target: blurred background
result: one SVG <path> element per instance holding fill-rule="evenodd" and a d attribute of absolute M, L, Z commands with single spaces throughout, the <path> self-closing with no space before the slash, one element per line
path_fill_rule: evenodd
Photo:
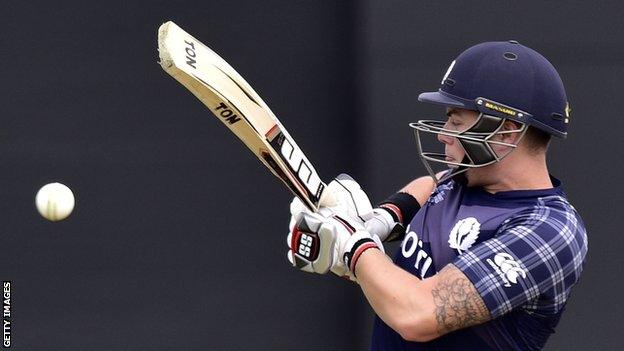
<path fill-rule="evenodd" d="M 590 248 L 586 270 L 570 301 L 556 334 L 549 340 L 546 350 L 617 350 L 624 345 L 619 319 L 624 307 L 619 302 L 623 284 L 618 274 L 624 248 L 620 235 L 623 123 L 617 102 L 624 87 L 624 7 L 619 1 L 515 2 L 457 1 L 220 1 L 6 1 L 2 3 L 0 45 L 0 161 L 0 280 L 12 280 L 13 350 L 366 350 L 370 336 L 373 315 L 358 288 L 343 280 L 298 272 L 285 259 L 289 193 L 231 133 L 190 93 L 159 68 L 157 61 L 157 28 L 170 19 L 221 54 L 256 89 L 288 129 L 325 180 L 345 171 L 360 182 L 375 202 L 381 200 L 423 172 L 408 123 L 424 117 L 442 117 L 442 109 L 416 102 L 418 93 L 436 89 L 451 60 L 465 48 L 482 41 L 515 39 L 541 52 L 558 68 L 566 86 L 573 112 L 569 139 L 553 143 L 550 159 L 551 172 L 564 180 L 565 190 L 587 223 Z M 54 224 L 37 215 L 33 196 L 42 185 L 55 181 L 66 183 L 76 194 L 76 209 L 69 219 Z"/>

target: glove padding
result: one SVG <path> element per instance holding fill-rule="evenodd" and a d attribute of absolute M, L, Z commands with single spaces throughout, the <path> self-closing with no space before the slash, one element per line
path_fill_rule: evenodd
<path fill-rule="evenodd" d="M 290 262 L 296 267 L 304 271 L 313 273 L 324 274 L 330 271 L 339 276 L 353 281 L 357 281 L 352 271 L 359 256 L 366 249 L 374 247 L 383 251 L 383 246 L 379 238 L 365 231 L 362 225 L 354 221 L 350 222 L 336 214 L 326 217 L 305 211 L 293 215 L 294 221 L 287 239 L 289 250 L 287 255 Z"/>
<path fill-rule="evenodd" d="M 357 182 L 353 178 L 348 175 L 343 173 L 334 178 L 334 180 L 328 184 L 324 191 L 329 196 L 323 196 L 320 205 L 322 207 L 329 208 L 332 212 L 340 214 L 353 220 L 357 220 L 362 223 L 364 222 L 363 216 L 372 211 L 372 206 L 368 197 Z"/>
<path fill-rule="evenodd" d="M 329 194 L 322 198 L 321 207 L 329 208 L 332 212 L 342 214 L 352 220 L 356 220 L 365 225 L 366 230 L 379 237 L 381 241 L 386 242 L 392 241 L 404 235 L 405 230 L 402 224 L 394 220 L 387 210 L 379 208 L 373 209 L 372 205 L 367 195 L 353 178 L 346 174 L 339 174 L 333 181 L 329 183 L 324 192 Z M 326 210 L 324 215 L 319 209 L 319 213 L 326 217 L 328 216 Z M 291 214 L 294 213 L 291 207 Z"/>
<path fill-rule="evenodd" d="M 288 255 L 289 261 L 296 267 L 306 272 L 324 274 L 331 270 L 339 276 L 347 276 L 350 280 L 354 280 L 342 262 L 340 248 L 344 246 L 354 231 L 353 227 L 344 225 L 336 219 L 331 217 L 327 218 L 323 217 L 318 214 L 307 212 L 301 212 L 293 216 L 295 222 L 291 229 L 287 240 L 289 248 Z"/>
<path fill-rule="evenodd" d="M 289 225 L 289 233 L 287 241 L 289 247 L 288 258 L 292 265 L 304 271 L 323 274 L 331 270 L 336 275 L 356 281 L 355 277 L 344 263 L 345 259 L 353 263 L 352 256 L 346 252 L 354 247 L 355 241 L 351 240 L 354 233 L 358 234 L 358 240 L 365 239 L 375 242 L 375 246 L 383 251 L 383 245 L 378 237 L 367 232 L 364 227 L 365 217 L 370 215 L 373 210 L 369 199 L 356 181 L 346 174 L 341 174 L 327 185 L 319 210 L 315 213 L 310 212 L 300 199 L 295 197 L 290 205 L 291 219 Z"/>
<path fill-rule="evenodd" d="M 366 194 L 355 180 L 346 174 L 340 174 L 331 182 L 327 186 L 321 199 L 320 207 L 317 213 L 324 217 L 330 217 L 334 213 L 338 214 L 349 219 L 349 221 L 364 224 L 366 218 L 371 218 L 373 209 L 371 203 Z M 306 212 L 311 213 L 301 200 L 296 197 L 290 203 L 291 220 L 288 228 L 292 229 L 295 221 L 295 215 L 301 212 Z"/>

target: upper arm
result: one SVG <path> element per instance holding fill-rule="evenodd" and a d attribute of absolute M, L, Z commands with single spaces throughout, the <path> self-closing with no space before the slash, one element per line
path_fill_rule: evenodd
<path fill-rule="evenodd" d="M 573 214 L 564 212 L 557 214 L 554 209 L 545 209 L 521 220 L 504 226 L 497 236 L 474 246 L 456 258 L 453 263 L 472 283 L 479 293 L 494 319 L 520 307 L 544 314 L 554 314 L 559 312 L 566 303 L 571 287 L 578 281 L 587 249 L 585 230 Z"/>
<path fill-rule="evenodd" d="M 451 264 L 445 267 L 436 275 L 432 278 L 434 281 L 432 285 L 431 294 L 434 305 L 434 312 L 436 323 L 436 330 L 439 336 L 455 330 L 483 323 L 491 319 L 490 314 L 477 290 L 472 283 L 461 271 Z"/>
<path fill-rule="evenodd" d="M 472 283 L 461 271 L 450 263 L 435 275 L 422 281 L 418 288 L 418 292 L 415 297 L 421 300 L 419 305 L 420 309 L 419 316 L 413 323 L 398 331 L 405 339 L 413 341 L 428 341 L 453 331 L 483 323 L 491 319 L 490 313 L 477 290 Z"/>
<path fill-rule="evenodd" d="M 407 193 L 413 196 L 418 202 L 422 206 L 425 204 L 433 190 L 435 189 L 435 183 L 430 176 L 424 176 L 413 180 L 399 191 Z"/>

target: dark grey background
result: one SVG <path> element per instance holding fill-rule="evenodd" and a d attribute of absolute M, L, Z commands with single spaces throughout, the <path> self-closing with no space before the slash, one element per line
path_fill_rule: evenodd
<path fill-rule="evenodd" d="M 548 350 L 609 350 L 622 348 L 619 267 L 623 266 L 619 216 L 623 197 L 618 182 L 622 177 L 622 120 L 619 105 L 624 70 L 623 11 L 619 2 L 535 2 L 305 1 L 219 1 L 3 2 L 0 11 L 0 97 L 0 158 L 3 166 L 0 175 L 0 279 L 13 281 L 13 349 L 18 350 L 201 350 L 340 350 L 367 349 L 372 314 L 358 288 L 342 280 L 297 272 L 284 261 L 289 194 L 233 136 L 188 92 L 157 65 L 156 32 L 162 21 L 173 20 L 214 49 L 233 65 L 270 105 L 326 180 L 344 170 L 358 179 L 376 202 L 423 172 L 407 122 L 441 114 L 441 109 L 417 103 L 417 93 L 435 88 L 451 60 L 466 47 L 482 41 L 515 39 L 540 51 L 552 61 L 562 74 L 574 112 L 569 139 L 552 145 L 551 172 L 563 179 L 569 196 L 583 216 L 589 229 L 590 249 L 587 267 L 558 329 L 547 345 Z M 77 197 L 76 210 L 67 221 L 50 224 L 38 215 L 33 204 L 37 188 L 54 180 L 70 185 Z"/>

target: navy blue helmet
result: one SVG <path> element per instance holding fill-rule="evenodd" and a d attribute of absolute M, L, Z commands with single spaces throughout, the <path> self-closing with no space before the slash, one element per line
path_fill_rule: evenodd
<path fill-rule="evenodd" d="M 453 136 L 459 140 L 466 153 L 466 157 L 461 163 L 449 163 L 461 172 L 471 167 L 482 167 L 498 161 L 507 155 L 498 155 L 492 150 L 491 145 L 500 144 L 514 148 L 518 144 L 507 144 L 492 140 L 492 136 L 498 133 L 505 133 L 501 129 L 506 119 L 518 122 L 521 127 L 515 131 L 524 134 L 529 125 L 556 137 L 565 138 L 570 117 L 570 109 L 567 97 L 561 78 L 551 63 L 539 53 L 515 41 L 506 42 L 486 42 L 470 47 L 452 61 L 437 92 L 426 92 L 419 95 L 419 101 L 452 107 L 474 110 L 480 113 L 477 122 L 466 131 L 458 132 L 444 129 L 444 121 L 423 120 L 409 124 L 416 132 L 419 151 L 428 170 L 432 172 L 428 161 L 447 163 L 443 154 L 422 151 L 419 131 Z"/>
<path fill-rule="evenodd" d="M 570 111 L 566 94 L 561 78 L 551 63 L 539 53 L 515 41 L 507 42 L 486 42 L 471 47 L 459 55 L 451 64 L 437 92 L 429 92 L 420 94 L 418 99 L 423 102 L 427 102 L 449 106 L 459 107 L 497 115 L 536 127 L 558 137 L 566 137 Z M 479 97 L 524 113 L 520 116 L 489 109 L 477 103 Z"/>

